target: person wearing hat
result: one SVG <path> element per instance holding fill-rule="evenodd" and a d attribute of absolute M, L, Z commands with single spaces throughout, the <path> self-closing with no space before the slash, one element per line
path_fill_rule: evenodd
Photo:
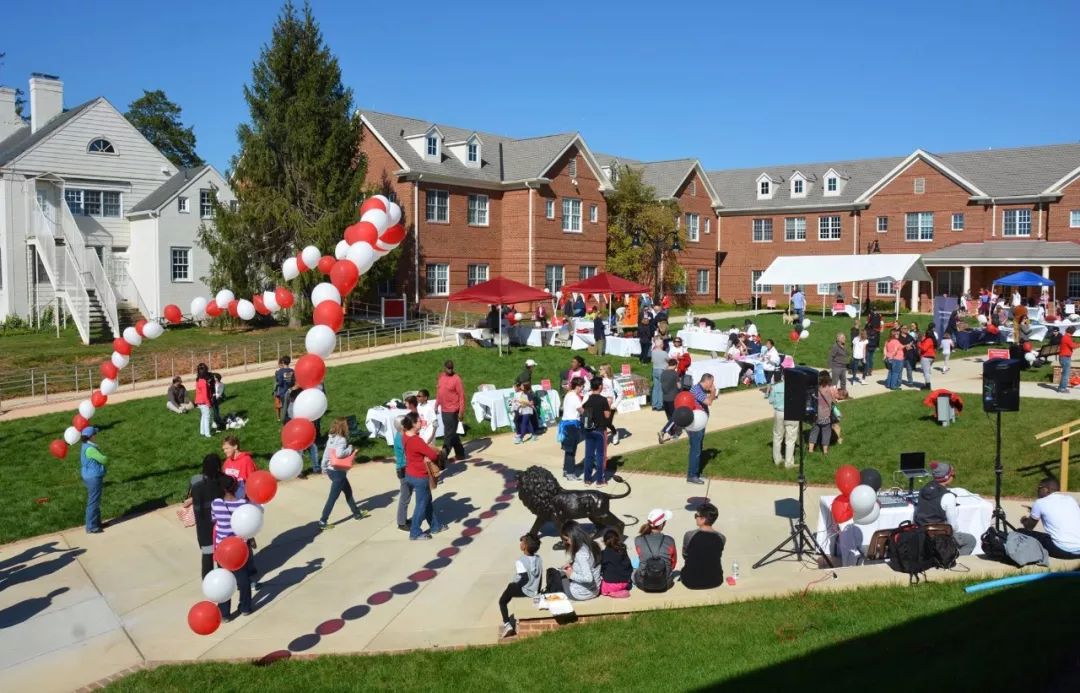
<path fill-rule="evenodd" d="M 639 528 L 639 536 L 634 539 L 635 550 L 639 559 L 639 568 L 633 572 L 632 580 L 635 586 L 647 592 L 665 592 L 674 585 L 673 571 L 677 563 L 677 553 L 675 539 L 662 531 L 673 515 L 672 510 L 654 509 L 647 515 L 647 521 Z"/>
<path fill-rule="evenodd" d="M 960 555 L 971 555 L 976 545 L 976 539 L 973 535 L 957 531 L 959 524 L 959 517 L 956 492 L 948 488 L 955 478 L 955 469 L 946 462 L 933 461 L 930 465 L 931 481 L 920 490 L 913 520 L 917 525 L 940 524 L 949 524 L 953 529 L 953 539 L 958 543 Z"/>
<path fill-rule="evenodd" d="M 525 382 L 529 382 L 530 383 L 535 382 L 533 374 L 535 367 L 538 365 L 536 361 L 530 358 L 525 361 L 524 368 L 515 379 L 515 385 L 520 385 Z"/>
<path fill-rule="evenodd" d="M 87 533 L 95 534 L 102 532 L 100 506 L 103 486 L 106 469 L 107 458 L 100 450 L 95 440 L 98 429 L 92 426 L 88 426 L 81 431 L 83 441 L 80 452 L 81 474 L 83 482 L 87 489 L 87 501 L 85 515 L 85 528 Z"/>

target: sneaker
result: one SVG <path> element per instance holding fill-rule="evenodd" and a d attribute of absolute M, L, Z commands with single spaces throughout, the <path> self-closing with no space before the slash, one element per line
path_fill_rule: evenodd
<path fill-rule="evenodd" d="M 329 524 L 325 522 L 320 521 L 318 524 L 318 529 L 321 531 L 333 529 L 334 525 Z"/>
<path fill-rule="evenodd" d="M 620 434 L 617 430 L 613 435 L 611 444 L 616 446 L 619 444 L 620 440 Z"/>
<path fill-rule="evenodd" d="M 353 514 L 353 518 L 357 520 L 361 520 L 366 518 L 370 516 L 370 513 L 367 511 L 362 509 Z"/>
<path fill-rule="evenodd" d="M 564 474 L 563 476 L 564 480 L 569 481 L 576 481 L 577 479 L 578 478 L 571 474 Z"/>
<path fill-rule="evenodd" d="M 519 436 L 514 436 L 513 444 L 517 445 L 522 443 L 522 438 Z"/>
<path fill-rule="evenodd" d="M 698 477 L 687 478 L 687 482 L 692 484 L 701 485 L 705 484 L 705 481 Z"/>
<path fill-rule="evenodd" d="M 227 623 L 233 621 L 236 617 L 237 613 L 229 611 L 231 612 L 222 617 L 222 621 Z"/>
<path fill-rule="evenodd" d="M 416 537 L 410 536 L 410 540 L 416 541 L 417 540 L 431 540 L 432 538 L 431 534 L 427 533 L 424 533 Z"/>
<path fill-rule="evenodd" d="M 594 484 L 592 483 L 594 482 L 587 480 L 584 482 L 585 486 L 590 487 Z"/>
<path fill-rule="evenodd" d="M 430 534 L 432 535 L 441 533 L 447 530 L 448 528 L 445 524 L 437 529 L 430 530 Z"/>
<path fill-rule="evenodd" d="M 410 524 L 406 523 L 407 524 L 399 524 L 398 527 L 399 530 L 408 532 L 411 528 L 410 529 Z"/>
<path fill-rule="evenodd" d="M 657 436 L 658 442 L 658 444 L 663 445 L 666 441 L 665 437 L 663 433 L 663 432 L 658 432 Z"/>
<path fill-rule="evenodd" d="M 516 629 L 514 624 L 511 619 L 511 621 L 504 622 L 501 629 L 501 637 L 505 638 L 510 637 L 516 635 Z"/>

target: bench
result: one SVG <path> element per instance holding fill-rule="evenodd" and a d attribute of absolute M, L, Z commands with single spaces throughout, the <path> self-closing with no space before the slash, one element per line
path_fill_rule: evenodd
<path fill-rule="evenodd" d="M 1037 354 L 1037 360 L 1043 362 L 1048 362 L 1050 357 L 1059 355 L 1060 349 L 1060 344 L 1046 344 L 1041 346 Z"/>
<path fill-rule="evenodd" d="M 735 299 L 733 304 L 737 307 L 749 306 L 752 302 L 751 299 Z"/>

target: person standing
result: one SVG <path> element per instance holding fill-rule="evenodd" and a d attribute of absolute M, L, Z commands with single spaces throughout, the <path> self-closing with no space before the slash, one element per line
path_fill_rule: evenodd
<path fill-rule="evenodd" d="M 210 374 L 210 385 L 212 386 L 211 399 L 212 426 L 219 431 L 225 431 L 225 424 L 220 413 L 220 404 L 224 399 L 225 392 L 221 374 L 216 372 Z"/>
<path fill-rule="evenodd" d="M 936 349 L 934 327 L 932 323 L 930 323 L 919 342 L 918 347 L 921 368 L 924 379 L 923 389 L 931 389 L 931 377 L 932 365 L 936 357 Z"/>
<path fill-rule="evenodd" d="M 85 513 L 85 531 L 91 535 L 103 532 L 100 508 L 107 458 L 100 450 L 95 440 L 98 429 L 92 426 L 88 426 L 81 431 L 82 443 L 80 452 L 81 476 L 87 491 L 87 501 Z"/>
<path fill-rule="evenodd" d="M 415 412 L 411 412 L 402 418 L 403 445 L 406 462 L 405 471 L 405 480 L 411 486 L 416 500 L 410 530 L 410 540 L 431 539 L 432 535 L 443 531 L 446 527 L 439 521 L 434 507 L 433 490 L 441 473 L 435 462 L 439 456 L 438 452 L 426 444 L 416 433 L 418 418 Z M 422 523 L 426 520 L 428 524 L 428 532 L 422 532 Z"/>
<path fill-rule="evenodd" d="M 576 474 L 576 453 L 578 446 L 583 439 L 583 434 L 581 422 L 584 401 L 582 395 L 584 384 L 584 379 L 580 377 L 573 377 L 570 381 L 568 391 L 562 401 L 563 411 L 559 427 L 559 432 L 561 439 L 561 446 L 564 452 L 563 477 L 569 481 L 577 481 L 582 478 Z"/>
<path fill-rule="evenodd" d="M 678 436 L 681 429 L 672 421 L 675 407 L 674 401 L 680 390 L 680 380 L 677 370 L 678 365 L 676 360 L 668 358 L 667 367 L 661 375 L 661 383 L 663 402 L 663 408 L 666 418 L 666 423 L 658 433 L 658 444 L 662 444 Z"/>
<path fill-rule="evenodd" d="M 346 418 L 336 418 L 331 426 L 325 446 L 323 457 L 323 467 L 330 481 L 330 489 L 317 526 L 321 530 L 333 529 L 334 525 L 328 524 L 329 516 L 339 496 L 343 493 L 354 518 L 358 520 L 362 519 L 368 515 L 359 508 L 354 498 L 347 474 L 347 470 L 333 466 L 333 462 L 355 454 L 353 447 L 347 442 L 348 424 Z"/>
<path fill-rule="evenodd" d="M 616 412 L 618 404 L 622 398 L 622 393 L 615 381 L 615 377 L 613 369 L 610 364 L 602 364 L 599 368 L 599 375 L 602 379 L 602 387 L 601 394 L 607 399 L 610 412 L 607 421 L 606 430 L 611 433 L 610 441 L 611 445 L 618 445 L 620 441 L 620 435 L 618 430 L 614 423 L 614 416 Z"/>
<path fill-rule="evenodd" d="M 914 385 L 913 372 L 914 363 L 917 357 L 916 338 L 912 335 L 909 327 L 905 325 L 901 325 L 898 336 L 899 341 L 902 349 L 901 364 L 901 368 L 906 374 L 906 381 L 902 380 L 901 382 L 905 382 L 910 385 Z"/>
<path fill-rule="evenodd" d="M 280 421 L 282 417 L 281 410 L 286 393 L 291 390 L 295 383 L 295 371 L 290 367 L 291 361 L 290 356 L 286 355 L 281 357 L 278 362 L 279 366 L 275 373 L 275 383 L 273 393 L 275 401 L 275 406 L 276 418 Z"/>
<path fill-rule="evenodd" d="M 602 393 L 603 379 L 595 376 L 590 383 L 590 394 L 582 406 L 583 415 L 582 422 L 585 443 L 584 470 L 585 486 L 591 486 L 594 482 L 598 485 L 605 485 L 606 447 L 606 427 L 611 415 L 611 410 L 608 400 Z"/>
<path fill-rule="evenodd" d="M 200 418 L 199 431 L 200 435 L 207 438 L 211 437 L 210 427 L 211 411 L 211 402 L 213 387 L 210 381 L 210 372 L 205 363 L 199 363 L 197 367 L 195 391 L 195 405 L 200 409 Z"/>
<path fill-rule="evenodd" d="M 652 366 L 653 384 L 651 402 L 654 411 L 659 411 L 663 410 L 663 404 L 664 400 L 661 380 L 663 372 L 667 369 L 668 356 L 666 351 L 664 350 L 662 341 L 654 339 L 651 345 L 650 359 Z"/>
<path fill-rule="evenodd" d="M 464 389 L 461 377 L 455 371 L 455 365 L 451 359 L 444 362 L 444 370 L 438 378 L 437 386 L 436 403 L 440 410 L 444 429 L 444 438 L 443 449 L 448 455 L 452 450 L 458 462 L 469 458 L 460 439 L 458 431 L 459 422 L 463 421 L 465 409 L 465 400 Z"/>
<path fill-rule="evenodd" d="M 693 484 L 701 485 L 705 483 L 701 478 L 701 461 L 705 432 L 705 428 L 695 431 L 687 431 L 689 440 L 689 451 L 687 481 Z M 709 407 L 717 397 L 713 375 L 705 372 L 697 384 L 689 390 L 695 401 L 695 410 L 700 409 L 709 415 Z"/>
<path fill-rule="evenodd" d="M 417 390 L 416 399 L 417 403 L 415 409 L 419 417 L 418 428 L 418 434 L 424 442 L 432 446 L 437 435 L 437 418 L 438 416 L 436 403 L 430 400 L 430 394 L 427 389 L 421 389 Z"/>
<path fill-rule="evenodd" d="M 595 350 L 598 356 L 603 356 L 606 352 L 606 334 L 607 330 L 604 319 L 600 313 L 598 307 L 594 305 L 593 310 L 594 314 L 593 321 L 593 333 Z"/>
<path fill-rule="evenodd" d="M 806 299 L 801 287 L 796 286 L 791 296 L 791 309 L 795 312 L 797 321 L 795 329 L 801 329 L 803 321 L 806 304 Z"/>
<path fill-rule="evenodd" d="M 241 498 L 245 498 L 245 484 L 250 475 L 256 471 L 256 466 L 250 453 L 239 449 L 240 441 L 236 435 L 227 435 L 222 442 L 222 450 L 225 456 L 225 460 L 222 466 L 222 473 L 236 479 L 238 483 L 237 495 Z"/>
<path fill-rule="evenodd" d="M 868 342 L 866 330 L 861 330 L 851 339 L 852 350 L 851 354 L 850 373 L 851 379 L 853 383 L 865 383 L 865 377 L 866 367 L 865 362 Z M 861 371 L 864 375 L 862 381 L 857 377 Z"/>
<path fill-rule="evenodd" d="M 828 355 L 831 377 L 834 383 L 837 383 L 840 389 L 846 389 L 846 371 L 850 364 L 850 360 L 846 346 L 846 336 L 842 333 L 837 333 L 835 339 L 834 343 L 831 347 Z"/>
<path fill-rule="evenodd" d="M 898 330 L 894 329 L 890 331 L 890 336 L 885 346 L 884 355 L 887 371 L 888 373 L 885 386 L 891 390 L 896 390 L 900 389 L 901 381 L 901 371 L 903 366 L 904 354 L 903 347 L 899 339 L 899 334 Z"/>
<path fill-rule="evenodd" d="M 781 377 L 769 388 L 767 399 L 774 411 L 772 443 L 772 454 L 774 465 L 778 466 L 783 462 L 784 466 L 789 469 L 794 467 L 794 452 L 797 439 L 799 422 L 795 420 L 786 420 L 785 415 L 785 386 L 782 376 L 782 371 L 778 371 Z"/>
<path fill-rule="evenodd" d="M 245 499 L 237 497 L 238 483 L 234 478 L 226 476 L 223 480 L 223 497 L 213 500 L 211 504 L 211 511 L 214 524 L 214 548 L 225 539 L 236 535 L 231 526 L 232 515 L 239 508 L 248 503 Z M 248 538 L 247 543 L 249 548 L 248 559 L 240 569 L 232 571 L 237 583 L 239 614 L 248 616 L 253 612 L 252 593 L 253 576 L 256 572 L 252 547 L 252 541 Z M 235 617 L 231 610 L 231 599 L 218 604 L 223 620 L 230 621 Z"/>
<path fill-rule="evenodd" d="M 1069 383 L 1071 368 L 1071 358 L 1073 353 L 1074 347 L 1073 335 L 1076 329 L 1075 326 L 1070 325 L 1066 329 L 1061 338 L 1058 358 L 1061 369 L 1061 375 L 1059 384 L 1057 391 L 1063 393 L 1067 393 L 1070 387 Z"/>
<path fill-rule="evenodd" d="M 201 554 L 201 576 L 205 577 L 213 568 L 214 534 L 214 524 L 212 516 L 212 504 L 214 500 L 224 497 L 225 484 L 221 458 L 213 453 L 204 457 L 201 474 L 193 476 L 189 485 L 188 498 L 184 505 L 192 507 L 197 538 Z"/>
<path fill-rule="evenodd" d="M 642 313 L 637 329 L 637 335 L 640 348 L 639 359 L 642 364 L 650 362 L 650 347 L 653 332 L 651 326 L 651 322 L 647 316 Z"/>
<path fill-rule="evenodd" d="M 537 365 L 536 361 L 530 358 L 525 361 L 523 369 L 515 379 L 515 384 L 519 385 L 525 382 L 534 383 L 534 370 Z"/>
<path fill-rule="evenodd" d="M 820 441 L 823 454 L 827 455 L 832 433 L 832 407 L 836 400 L 830 376 L 826 371 L 821 371 L 818 378 L 817 407 L 815 422 L 810 432 L 808 450 L 812 455 L 816 444 Z"/>
<path fill-rule="evenodd" d="M 780 382 L 782 374 L 782 360 L 773 340 L 767 338 L 764 348 L 761 353 L 762 367 L 765 375 L 766 383 L 776 382 Z"/>
<path fill-rule="evenodd" d="M 873 362 L 874 356 L 880 345 L 882 325 L 881 316 L 873 308 L 868 299 L 867 300 L 869 307 L 867 313 L 867 317 L 865 329 L 867 334 L 867 343 L 866 360 L 863 372 L 864 380 L 873 374 Z"/>
<path fill-rule="evenodd" d="M 1029 515 L 1021 518 L 1022 529 L 1017 531 L 1036 538 L 1047 550 L 1051 557 L 1066 559 L 1080 558 L 1080 507 L 1076 499 L 1060 491 L 1060 483 L 1055 479 L 1049 476 L 1040 482 L 1037 489 L 1037 499 L 1032 506 L 1028 507 Z M 1046 532 L 1033 531 L 1041 519 Z"/>

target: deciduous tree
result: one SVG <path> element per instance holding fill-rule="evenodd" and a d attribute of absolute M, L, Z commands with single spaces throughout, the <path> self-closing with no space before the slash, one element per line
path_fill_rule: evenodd
<path fill-rule="evenodd" d="M 160 90 L 148 91 L 144 90 L 143 95 L 130 103 L 125 118 L 175 165 L 179 167 L 195 167 L 202 166 L 204 162 L 196 153 L 196 138 L 192 127 L 185 128 L 181 120 L 181 107 L 169 100 L 164 91 Z"/>
<path fill-rule="evenodd" d="M 641 171 L 623 165 L 618 171 L 614 192 L 608 197 L 609 213 L 607 244 L 607 269 L 615 274 L 651 284 L 657 294 L 663 293 L 668 287 L 685 284 L 685 271 L 679 264 L 675 244 L 676 238 L 681 247 L 686 240 L 676 226 L 679 211 L 675 201 L 659 201 L 653 188 L 644 183 Z"/>

